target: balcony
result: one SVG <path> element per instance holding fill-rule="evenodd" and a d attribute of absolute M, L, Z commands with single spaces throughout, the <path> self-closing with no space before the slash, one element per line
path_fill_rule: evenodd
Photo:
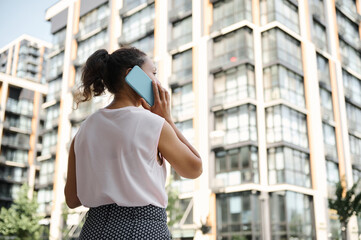
<path fill-rule="evenodd" d="M 3 137 L 2 142 L 1 144 L 5 146 L 6 146 L 17 149 L 28 150 L 30 149 L 30 145 L 29 143 L 30 139 L 28 138 L 22 137 L 18 136 L 20 137 L 12 138 Z"/>
<path fill-rule="evenodd" d="M 361 20 L 361 15 L 357 13 L 356 7 L 356 3 L 354 6 L 349 6 L 346 4 L 345 4 L 343 0 L 336 0 L 335 3 L 336 7 L 345 15 L 351 20 L 358 24 Z"/>
<path fill-rule="evenodd" d="M 186 119 L 190 119 L 193 117 L 194 113 L 194 103 L 192 100 L 191 102 L 187 102 L 182 104 L 176 105 L 172 107 L 172 116 L 174 117 L 174 121 L 182 121 Z"/>
<path fill-rule="evenodd" d="M 251 49 L 249 48 L 244 48 L 240 49 L 234 49 L 236 50 L 222 55 L 213 59 L 210 63 L 209 66 L 211 73 L 214 73 L 219 71 L 228 69 L 232 67 L 237 66 L 244 63 L 250 63 L 253 61 L 250 59 L 254 58 L 252 56 Z"/>
<path fill-rule="evenodd" d="M 181 1 L 177 0 L 178 1 L 173 1 L 178 3 L 179 3 L 179 4 L 175 6 L 172 6 L 168 12 L 169 21 L 172 22 L 174 22 L 187 17 L 191 15 L 192 13 L 192 1 L 186 0 Z M 182 2 L 180 3 L 178 2 Z"/>
<path fill-rule="evenodd" d="M 22 126 L 18 123 L 14 124 L 10 124 L 10 122 L 6 121 L 2 123 L 4 128 L 14 132 L 26 134 L 31 134 L 31 130 L 32 131 L 30 127 L 29 128 L 27 127 Z"/>
<path fill-rule="evenodd" d="M 249 98 L 250 94 L 249 95 L 250 89 L 251 88 L 249 85 L 248 89 L 244 89 L 243 91 L 237 89 L 233 89 L 229 90 L 226 92 L 221 92 L 214 95 L 211 101 L 211 107 L 220 106 L 221 104 L 221 106 L 226 104 L 235 103 L 240 100 Z"/>
<path fill-rule="evenodd" d="M 76 38 L 78 42 L 83 41 L 99 32 L 108 27 L 109 19 L 109 17 L 105 17 L 105 18 L 99 20 L 93 23 L 88 25 L 81 29 L 78 30 L 80 31 L 76 34 L 75 38 Z"/>

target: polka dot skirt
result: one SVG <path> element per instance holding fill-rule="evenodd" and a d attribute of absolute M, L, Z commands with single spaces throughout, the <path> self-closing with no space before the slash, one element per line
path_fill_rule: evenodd
<path fill-rule="evenodd" d="M 167 224 L 167 215 L 165 209 L 151 205 L 140 207 L 123 207 L 116 204 L 111 204 L 109 205 L 105 205 L 89 209 L 86 220 L 80 234 L 79 239 L 132 239 L 155 239 L 159 240 L 172 239 Z"/>

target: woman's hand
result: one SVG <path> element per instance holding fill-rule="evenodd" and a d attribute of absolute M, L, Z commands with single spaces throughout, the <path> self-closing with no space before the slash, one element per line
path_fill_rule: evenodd
<path fill-rule="evenodd" d="M 171 123 L 172 122 L 170 110 L 170 96 L 167 90 L 160 85 L 160 83 L 153 80 L 152 82 L 154 97 L 154 104 L 151 108 L 148 104 L 142 97 L 141 101 L 142 107 L 164 118 L 167 122 Z"/>

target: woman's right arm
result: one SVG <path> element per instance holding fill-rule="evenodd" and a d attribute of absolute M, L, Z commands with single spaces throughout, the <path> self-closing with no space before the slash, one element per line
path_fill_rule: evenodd
<path fill-rule="evenodd" d="M 202 161 L 196 149 L 191 145 L 177 128 L 172 120 L 170 112 L 170 97 L 168 92 L 153 80 L 154 104 L 152 108 L 148 106 L 144 99 L 142 99 L 142 103 L 143 107 L 164 118 L 166 121 L 163 126 L 160 137 L 158 147 L 160 152 L 180 176 L 193 179 L 199 177 L 202 172 Z"/>

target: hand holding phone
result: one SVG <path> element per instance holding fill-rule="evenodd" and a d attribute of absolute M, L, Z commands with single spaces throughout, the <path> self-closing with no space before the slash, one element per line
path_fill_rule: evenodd
<path fill-rule="evenodd" d="M 152 80 L 149 77 L 140 67 L 136 65 L 132 69 L 127 75 L 125 78 L 125 80 L 130 87 L 140 96 L 145 99 L 145 101 L 151 106 L 155 105 L 154 104 L 154 96 L 152 84 Z"/>

